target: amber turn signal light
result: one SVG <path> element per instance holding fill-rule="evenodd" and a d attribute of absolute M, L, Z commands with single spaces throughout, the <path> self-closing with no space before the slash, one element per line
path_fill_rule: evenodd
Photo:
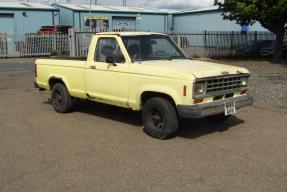
<path fill-rule="evenodd" d="M 183 88 L 183 96 L 186 96 L 187 94 L 187 87 L 185 85 Z"/>
<path fill-rule="evenodd" d="M 247 90 L 243 90 L 245 91 L 241 91 L 240 94 L 241 95 L 245 95 L 247 92 Z"/>
<path fill-rule="evenodd" d="M 203 98 L 198 98 L 200 99 L 195 99 L 194 102 L 194 104 L 199 104 L 203 102 Z"/>

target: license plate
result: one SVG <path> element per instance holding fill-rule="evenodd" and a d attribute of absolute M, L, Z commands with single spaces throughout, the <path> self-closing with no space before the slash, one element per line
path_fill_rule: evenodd
<path fill-rule="evenodd" d="M 225 114 L 226 116 L 231 115 L 236 113 L 235 101 L 233 101 L 225 103 L 225 107 L 224 105 L 225 110 Z"/>

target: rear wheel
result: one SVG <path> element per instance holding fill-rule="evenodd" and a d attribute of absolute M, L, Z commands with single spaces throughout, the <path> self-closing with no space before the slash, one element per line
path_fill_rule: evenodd
<path fill-rule="evenodd" d="M 67 113 L 72 111 L 73 105 L 73 100 L 64 84 L 60 83 L 58 83 L 53 86 L 51 94 L 51 99 L 54 110 L 59 113 Z"/>
<path fill-rule="evenodd" d="M 165 139 L 171 136 L 177 132 L 178 128 L 178 120 L 176 111 L 174 107 L 171 103 L 171 102 L 166 99 L 158 97 L 154 97 L 154 98 L 148 100 L 145 104 L 142 111 L 142 116 L 144 127 L 144 131 L 149 135 L 156 138 L 161 139 Z"/>

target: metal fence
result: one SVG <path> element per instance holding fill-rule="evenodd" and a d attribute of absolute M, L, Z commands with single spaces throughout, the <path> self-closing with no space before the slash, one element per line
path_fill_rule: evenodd
<path fill-rule="evenodd" d="M 0 58 L 15 57 L 28 57 L 43 56 L 47 56 L 55 54 L 65 54 L 65 55 L 69 54 L 69 36 L 66 34 L 53 34 L 49 35 L 29 34 L 22 36 L 8 35 L 5 33 L 0 33 Z"/>
<path fill-rule="evenodd" d="M 270 45 L 275 39 L 275 35 L 268 32 L 251 32 L 244 34 L 237 32 L 219 32 L 205 31 L 201 33 L 175 33 L 169 34 L 172 39 L 184 50 L 187 55 L 195 57 L 215 57 L 232 56 L 230 57 L 239 56 L 258 56 L 260 48 Z M 76 57 L 83 57 L 87 56 L 88 51 L 91 40 L 95 32 L 90 31 L 81 32 L 70 29 L 69 34 L 54 34 L 48 35 L 30 34 L 23 36 L 18 36 L 8 35 L 4 33 L 0 33 L 0 58 L 9 57 L 23 57 L 44 56 L 48 56 L 52 54 L 57 54 L 68 55 Z"/>
<path fill-rule="evenodd" d="M 88 53 L 89 46 L 93 35 L 98 32 L 89 30 L 83 31 L 75 31 L 74 29 L 70 29 L 69 31 L 70 43 L 70 56 L 77 57 L 86 57 Z M 121 30 L 118 30 L 114 29 L 113 32 L 121 32 Z M 108 32 L 106 31 L 100 31 L 103 32 Z M 124 31 L 128 31 L 130 30 L 126 30 Z"/>
<path fill-rule="evenodd" d="M 188 56 L 197 57 L 223 57 L 227 56 L 234 57 L 241 56 L 252 57 L 260 57 L 259 52 L 262 47 L 270 45 L 275 39 L 275 35 L 269 32 L 251 32 L 244 34 L 240 32 L 219 32 L 206 31 L 199 33 L 177 33 L 167 34 L 175 41 L 179 47 L 181 47 Z M 78 57 L 83 57 L 87 56 L 89 46 L 93 33 L 94 32 L 74 32 L 70 34 L 73 40 L 71 44 L 72 45 L 71 51 L 71 55 Z"/>
<path fill-rule="evenodd" d="M 73 56 L 79 57 L 83 57 L 87 56 L 90 43 L 94 33 L 88 32 L 75 32 L 75 55 Z"/>
<path fill-rule="evenodd" d="M 6 56 L 7 52 L 7 34 L 5 33 L 0 33 L 0 58 L 2 58 Z"/>
<path fill-rule="evenodd" d="M 178 45 L 185 51 L 187 55 L 191 56 L 208 57 L 218 57 L 229 56 L 233 57 L 240 56 L 244 56 L 248 57 L 252 56 L 256 57 L 260 57 L 259 53 L 260 49 L 271 44 L 275 39 L 275 34 L 268 32 L 250 32 L 244 34 L 240 32 L 220 32 L 204 31 L 206 32 L 198 33 L 172 34 L 169 34 Z"/>
<path fill-rule="evenodd" d="M 9 35 L 5 34 L 7 33 L 0 33 L 0 58 L 15 57 L 20 57 L 21 53 L 21 49 L 25 38 L 23 36 Z"/>

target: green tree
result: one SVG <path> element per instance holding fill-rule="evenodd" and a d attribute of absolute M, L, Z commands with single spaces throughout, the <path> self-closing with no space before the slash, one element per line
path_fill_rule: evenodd
<path fill-rule="evenodd" d="M 287 24 L 287 0 L 227 0 L 223 3 L 219 0 L 215 0 L 214 5 L 219 5 L 219 10 L 223 11 L 224 20 L 225 19 L 236 21 L 239 25 L 254 24 L 257 20 L 264 27 L 276 35 L 276 41 L 274 53 L 274 59 L 278 61 L 278 60 L 282 59 L 283 55 L 283 42 L 286 28 Z"/>

